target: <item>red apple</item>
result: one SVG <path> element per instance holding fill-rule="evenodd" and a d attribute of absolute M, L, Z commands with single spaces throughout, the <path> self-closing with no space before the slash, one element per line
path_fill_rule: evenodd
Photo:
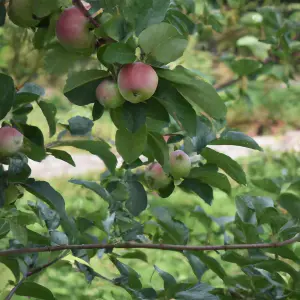
<path fill-rule="evenodd" d="M 96 90 L 96 96 L 99 102 L 106 108 L 116 108 L 122 105 L 125 101 L 122 97 L 119 91 L 118 86 L 116 83 L 110 80 L 103 80 L 98 86 Z"/>
<path fill-rule="evenodd" d="M 88 18 L 76 7 L 73 6 L 65 10 L 60 16 L 56 24 L 56 35 L 59 41 L 64 47 L 68 49 L 72 49 L 80 51 L 86 50 L 93 49 L 95 44 L 95 38 L 93 34 L 89 29 L 90 26 Z"/>
<path fill-rule="evenodd" d="M 128 101 L 132 103 L 137 103 L 142 102 L 152 97 L 155 92 L 157 88 L 158 82 L 158 77 L 154 69 L 149 65 L 139 62 L 126 65 L 120 70 L 118 77 L 118 83 L 120 92 L 123 97 Z"/>
<path fill-rule="evenodd" d="M 150 189 L 157 190 L 167 187 L 171 183 L 171 178 L 164 171 L 162 167 L 159 163 L 152 163 L 147 169 L 145 172 L 145 179 Z"/>
<path fill-rule="evenodd" d="M 10 127 L 3 127 L 1 128 L 0 129 L 0 155 L 7 156 L 8 156 L 12 155 L 16 153 L 22 148 L 23 144 L 23 136 L 19 131 L 14 128 Z"/>
<path fill-rule="evenodd" d="M 173 151 L 170 155 L 170 172 L 174 179 L 178 179 L 186 177 L 189 175 L 191 168 L 191 160 L 189 156 L 184 152 L 181 150 L 175 150 L 177 151 Z"/>

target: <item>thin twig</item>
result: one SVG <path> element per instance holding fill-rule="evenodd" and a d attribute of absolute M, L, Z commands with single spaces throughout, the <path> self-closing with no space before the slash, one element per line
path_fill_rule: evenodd
<path fill-rule="evenodd" d="M 300 241 L 300 233 L 294 237 L 290 239 L 280 242 L 265 243 L 251 244 L 243 244 L 221 245 L 206 245 L 202 246 L 184 245 L 160 244 L 149 244 L 133 243 L 105 244 L 93 244 L 71 245 L 49 246 L 45 247 L 33 248 L 29 248 L 15 249 L 0 251 L 0 256 L 18 255 L 28 253 L 52 252 L 57 251 L 67 250 L 86 249 L 112 249 L 116 248 L 129 249 L 155 249 L 160 250 L 183 251 L 209 251 L 222 250 L 245 249 L 254 249 L 273 248 L 277 248 L 294 243 Z"/>
<path fill-rule="evenodd" d="M 82 0 L 73 0 L 73 5 L 74 5 L 89 19 L 90 23 L 94 25 L 96 28 L 100 27 L 100 24 L 93 18 L 89 12 L 85 7 L 81 1 Z"/>
<path fill-rule="evenodd" d="M 5 299 L 5 300 L 9 300 L 12 299 L 13 296 L 19 287 L 23 284 L 26 279 L 26 277 L 23 277 L 14 288 L 13 288 Z"/>
<path fill-rule="evenodd" d="M 234 79 L 224 83 L 218 85 L 217 83 L 214 87 L 217 91 L 221 91 L 221 90 L 233 85 L 238 82 L 239 82 L 240 79 L 238 78 L 239 79 Z"/>

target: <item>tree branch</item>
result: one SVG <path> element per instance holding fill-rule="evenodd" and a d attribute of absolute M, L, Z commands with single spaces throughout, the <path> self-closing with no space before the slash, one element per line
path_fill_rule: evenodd
<path fill-rule="evenodd" d="M 9 300 L 12 299 L 13 296 L 19 287 L 25 282 L 27 278 L 42 271 L 50 266 L 54 264 L 60 260 L 66 255 L 64 254 L 63 254 L 48 263 L 37 268 L 29 272 L 19 281 L 17 285 L 13 288 L 5 299 L 5 300 Z"/>
<path fill-rule="evenodd" d="M 105 244 L 93 244 L 71 245 L 49 246 L 45 247 L 33 248 L 28 248 L 16 249 L 0 251 L 0 257 L 3 256 L 18 255 L 28 253 L 50 252 L 66 250 L 87 249 L 109 249 L 111 250 L 115 248 L 130 249 L 155 249 L 160 250 L 183 251 L 208 251 L 223 250 L 246 249 L 254 249 L 273 248 L 277 248 L 294 243 L 300 241 L 300 233 L 294 237 L 290 239 L 280 242 L 267 243 L 249 244 L 243 244 L 221 245 L 206 245 L 202 246 L 184 245 L 160 244 L 147 244 L 133 243 Z"/>
<path fill-rule="evenodd" d="M 73 0 L 72 2 L 74 6 L 75 6 L 89 19 L 90 23 L 94 25 L 96 28 L 100 27 L 100 24 L 93 18 L 89 12 L 85 7 L 81 1 L 82 0 Z"/>
<path fill-rule="evenodd" d="M 219 84 L 214 85 L 214 88 L 218 91 L 219 91 L 235 84 L 235 83 L 239 82 L 240 78 L 236 79 L 234 79 L 224 83 L 217 85 Z"/>

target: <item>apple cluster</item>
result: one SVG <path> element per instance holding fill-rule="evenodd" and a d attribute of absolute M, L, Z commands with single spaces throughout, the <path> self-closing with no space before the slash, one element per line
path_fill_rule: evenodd
<path fill-rule="evenodd" d="M 121 68 L 118 74 L 117 82 L 111 79 L 103 80 L 96 89 L 96 98 L 105 108 L 112 109 L 116 108 L 122 105 L 126 100 L 132 103 L 139 103 L 151 98 L 156 90 L 158 83 L 158 77 L 154 69 L 149 65 L 140 62 L 136 62 L 131 64 L 126 65 Z M 88 19 L 77 7 L 73 6 L 65 10 L 60 16 L 56 24 L 56 35 L 61 45 L 67 49 L 71 49 L 77 51 L 82 51 L 90 49 L 95 46 L 95 38 L 93 34 L 90 30 L 90 24 Z"/>
<path fill-rule="evenodd" d="M 172 181 L 173 179 L 178 180 L 186 177 L 189 175 L 192 166 L 190 157 L 182 150 L 177 150 L 170 153 L 170 174 L 168 174 L 164 171 L 162 166 L 157 162 L 152 163 L 145 171 L 145 179 L 149 187 L 154 190 L 158 190 L 166 188 Z"/>

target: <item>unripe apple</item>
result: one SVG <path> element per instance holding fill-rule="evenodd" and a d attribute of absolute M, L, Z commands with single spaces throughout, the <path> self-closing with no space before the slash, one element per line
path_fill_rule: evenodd
<path fill-rule="evenodd" d="M 145 172 L 145 179 L 150 189 L 157 190 L 167 187 L 171 182 L 171 178 L 165 172 L 162 167 L 159 163 L 152 163 L 147 169 Z"/>
<path fill-rule="evenodd" d="M 72 49 L 80 51 L 86 50 L 94 48 L 95 42 L 95 38 L 93 34 L 89 29 L 90 24 L 88 19 L 77 7 L 73 6 L 65 10 L 60 16 L 56 24 L 56 35 L 60 43 L 66 48 L 72 50 Z"/>
<path fill-rule="evenodd" d="M 173 151 L 170 155 L 170 172 L 174 179 L 178 179 L 186 177 L 189 175 L 191 168 L 191 162 L 190 158 L 186 153 L 181 150 L 175 150 L 177 151 Z"/>
<path fill-rule="evenodd" d="M 0 155 L 7 156 L 13 155 L 21 149 L 23 145 L 23 136 L 19 131 L 14 128 L 10 127 L 3 127 L 1 128 L 0 129 Z"/>
<path fill-rule="evenodd" d="M 32 14 L 33 0 L 10 0 L 9 2 L 8 11 L 8 15 L 11 21 L 15 24 L 21 27 L 32 27 L 36 26 L 39 22 L 39 20 L 34 19 Z"/>
<path fill-rule="evenodd" d="M 137 103 L 142 102 L 150 98 L 155 92 L 157 88 L 158 82 L 158 77 L 154 69 L 149 65 L 140 62 L 136 62 L 131 64 L 125 65 L 120 71 L 118 75 L 118 83 L 120 92 L 123 97 L 128 101 L 132 103 Z"/>
<path fill-rule="evenodd" d="M 122 105 L 125 101 L 122 97 L 119 91 L 118 86 L 116 83 L 110 80 L 103 80 L 98 86 L 96 90 L 96 96 L 99 102 L 106 108 L 116 108 Z"/>

